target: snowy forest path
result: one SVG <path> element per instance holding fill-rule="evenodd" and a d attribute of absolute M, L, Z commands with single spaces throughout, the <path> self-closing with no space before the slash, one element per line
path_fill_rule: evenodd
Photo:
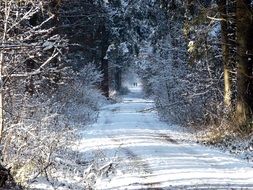
<path fill-rule="evenodd" d="M 253 167 L 245 161 L 236 158 L 228 154 L 196 144 L 187 140 L 188 133 L 178 126 L 174 126 L 160 121 L 158 116 L 154 108 L 154 102 L 143 98 L 141 88 L 130 88 L 131 92 L 127 95 L 122 97 L 122 102 L 105 106 L 101 111 L 97 122 L 81 133 L 83 137 L 77 150 L 83 153 L 84 158 L 95 163 L 97 169 L 96 178 L 93 182 L 92 187 L 96 189 L 169 189 L 201 189 L 205 188 L 212 189 L 253 189 Z"/>

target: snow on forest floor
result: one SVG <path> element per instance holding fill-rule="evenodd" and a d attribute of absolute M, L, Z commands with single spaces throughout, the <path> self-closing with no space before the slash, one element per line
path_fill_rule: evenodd
<path fill-rule="evenodd" d="M 77 189 L 101 189 L 105 190 L 136 189 L 238 189 L 253 189 L 253 166 L 245 161 L 228 154 L 194 143 L 194 137 L 184 129 L 176 126 L 170 125 L 160 121 L 155 110 L 153 109 L 154 105 L 153 101 L 142 98 L 142 93 L 140 88 L 131 88 L 131 93 L 123 97 L 122 102 L 106 106 L 102 108 L 98 121 L 87 129 L 81 131 L 81 138 L 72 150 L 82 155 L 83 163 L 88 163 L 81 179 L 82 183 L 78 184 Z M 68 189 L 66 187 L 59 189 Z M 72 181 L 75 181 L 73 177 Z"/>
<path fill-rule="evenodd" d="M 98 122 L 85 131 L 83 131 L 83 137 L 78 147 L 74 150 L 82 152 L 85 157 L 91 161 L 95 162 L 97 170 L 94 167 L 89 177 L 91 180 L 90 185 L 96 189 L 193 189 L 191 188 L 200 189 L 253 189 L 253 170 L 252 165 L 231 155 L 193 143 L 191 140 L 193 136 L 176 126 L 169 125 L 160 121 L 156 112 L 152 109 L 154 105 L 152 101 L 143 99 L 140 88 L 131 88 L 131 93 L 123 98 L 121 103 L 106 106 L 102 109 Z"/>

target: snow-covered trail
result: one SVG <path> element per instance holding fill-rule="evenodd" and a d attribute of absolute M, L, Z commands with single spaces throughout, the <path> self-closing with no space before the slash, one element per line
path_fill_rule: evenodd
<path fill-rule="evenodd" d="M 137 88 L 132 88 L 131 93 L 123 98 L 121 103 L 105 106 L 102 110 L 99 117 L 98 122 L 83 132 L 83 138 L 76 150 L 83 153 L 85 157 L 101 165 L 109 163 L 107 170 L 100 169 L 101 173 L 96 173 L 98 179 L 95 185 L 95 189 L 180 189 L 253 189 L 253 168 L 246 161 L 240 160 L 230 155 L 222 153 L 217 150 L 210 149 L 185 140 L 187 138 L 185 133 L 178 127 L 169 125 L 160 121 L 155 111 L 151 109 L 154 106 L 152 101 L 143 99 L 141 89 Z"/>

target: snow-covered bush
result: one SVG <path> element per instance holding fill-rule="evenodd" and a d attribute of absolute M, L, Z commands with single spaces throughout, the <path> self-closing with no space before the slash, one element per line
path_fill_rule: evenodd
<path fill-rule="evenodd" d="M 69 79 L 68 84 L 63 86 L 58 89 L 58 93 L 56 95 L 54 99 L 62 105 L 62 111 L 65 116 L 66 122 L 72 121 L 76 128 L 78 125 L 82 126 L 88 124 L 96 119 L 99 108 L 105 103 L 106 103 L 106 99 L 96 87 L 101 80 L 102 75 L 97 69 L 95 65 L 90 63 L 82 67 L 81 71 L 73 71 L 73 70 L 68 73 Z"/>
<path fill-rule="evenodd" d="M 96 88 L 96 84 L 100 82 L 101 74 L 97 70 L 94 64 L 88 64 L 79 71 L 74 71 L 69 68 L 65 68 L 61 75 L 61 79 L 57 80 L 57 83 L 53 83 L 55 86 L 50 89 L 46 90 L 45 86 L 51 85 L 42 80 L 35 81 L 34 84 L 36 86 L 33 95 L 26 91 L 26 82 L 12 79 L 12 85 L 13 89 L 8 90 L 9 96 L 5 96 L 6 108 L 5 128 L 3 140 L 2 153 L 3 165 L 7 168 L 11 168 L 13 176 L 17 182 L 26 185 L 36 181 L 36 178 L 43 176 L 49 181 L 53 181 L 59 177 L 59 172 L 73 174 L 68 170 L 72 170 L 71 166 L 67 166 L 58 163 L 57 158 L 62 158 L 66 159 L 77 156 L 75 152 L 68 150 L 70 146 L 77 137 L 75 132 L 78 128 L 86 126 L 97 118 L 99 107 L 107 101 Z"/>
<path fill-rule="evenodd" d="M 158 49 L 154 50 L 155 48 L 152 44 L 144 43 L 140 52 L 140 58 L 138 58 L 136 66 L 139 74 L 143 81 L 144 91 L 153 97 L 160 115 L 164 119 L 179 124 L 187 125 L 189 124 L 198 123 L 198 125 L 205 124 L 214 124 L 219 120 L 219 116 L 222 111 L 222 93 L 220 93 L 222 89 L 222 81 L 220 77 L 222 76 L 222 68 L 218 61 L 206 61 L 209 59 L 215 60 L 212 56 L 214 53 L 212 48 L 208 49 L 208 55 L 205 60 L 198 60 L 191 66 L 187 61 L 187 57 L 186 42 L 182 39 L 178 39 L 176 36 L 180 34 L 180 30 L 178 30 L 178 34 L 169 34 L 157 42 Z M 172 45 L 177 41 L 176 43 L 181 44 L 180 48 Z"/>

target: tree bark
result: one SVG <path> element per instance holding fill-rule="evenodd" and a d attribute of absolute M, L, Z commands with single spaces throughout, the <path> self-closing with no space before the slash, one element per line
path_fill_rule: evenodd
<path fill-rule="evenodd" d="M 4 106 L 3 101 L 3 82 L 4 84 L 3 77 L 3 70 L 4 56 L 2 51 L 1 50 L 0 57 L 0 144 L 1 142 L 3 137 L 4 121 L 3 123 L 4 119 L 4 114 L 3 110 Z"/>
<path fill-rule="evenodd" d="M 109 97 L 109 67 L 108 60 L 103 58 L 101 61 L 101 67 L 103 75 L 103 79 L 102 82 L 101 87 L 103 94 L 105 97 Z"/>
<path fill-rule="evenodd" d="M 247 125 L 247 123 L 252 117 L 252 103 L 253 99 L 252 86 L 252 53 L 253 53 L 252 49 L 252 45 L 253 41 L 252 42 L 253 35 L 252 24 L 253 26 L 252 17 L 252 9 L 250 5 L 251 1 L 249 0 L 236 0 L 236 13 L 237 35 L 237 60 L 238 64 L 237 75 L 237 100 L 236 111 L 238 123 L 239 125 L 243 126 Z"/>
<path fill-rule="evenodd" d="M 1 142 L 3 137 L 4 123 L 4 90 L 3 92 L 4 85 L 4 79 L 3 81 L 4 75 L 3 71 L 4 61 L 4 50 L 1 50 L 0 55 L 0 144 Z M 4 15 L 5 15 L 3 27 L 2 42 L 3 45 L 6 41 L 7 30 L 9 14 L 10 11 L 8 6 L 8 2 L 9 1 L 5 0 L 4 5 L 5 3 L 5 11 Z"/>
<path fill-rule="evenodd" d="M 221 34 L 222 54 L 222 58 L 224 69 L 224 105 L 227 110 L 231 111 L 231 109 L 232 101 L 231 103 L 232 97 L 232 80 L 229 62 L 229 47 L 228 30 L 227 17 L 228 19 L 227 12 L 227 0 L 220 0 L 216 3 L 218 3 L 218 7 L 221 17 Z"/>
<path fill-rule="evenodd" d="M 101 67 L 103 75 L 102 85 L 101 86 L 104 96 L 109 97 L 109 64 L 107 59 L 105 58 L 107 53 L 107 50 L 109 46 L 109 34 L 107 30 L 105 24 L 101 25 L 99 31 L 100 31 L 101 43 Z"/>
<path fill-rule="evenodd" d="M 120 67 L 118 65 L 116 68 L 115 79 L 116 87 L 116 91 L 120 91 L 122 86 L 122 72 Z"/>

